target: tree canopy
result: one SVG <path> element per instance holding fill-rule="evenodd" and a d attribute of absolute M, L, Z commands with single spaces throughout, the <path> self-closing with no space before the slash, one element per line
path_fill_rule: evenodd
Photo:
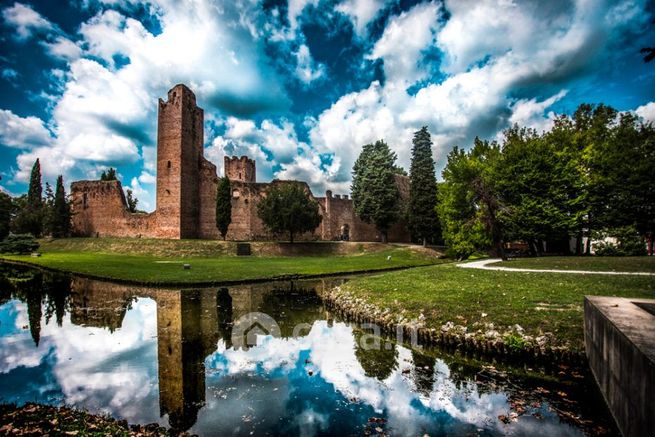
<path fill-rule="evenodd" d="M 319 213 L 319 207 L 318 203 L 310 199 L 304 187 L 298 183 L 291 182 L 282 184 L 273 184 L 268 190 L 264 199 L 260 200 L 257 206 L 257 212 L 259 217 L 270 231 L 274 233 L 288 233 L 290 242 L 293 243 L 296 234 L 315 230 L 323 219 Z"/>
<path fill-rule="evenodd" d="M 112 181 L 117 180 L 116 170 L 112 167 L 111 167 L 107 170 L 102 172 L 101 175 L 100 180 L 103 181 Z"/>

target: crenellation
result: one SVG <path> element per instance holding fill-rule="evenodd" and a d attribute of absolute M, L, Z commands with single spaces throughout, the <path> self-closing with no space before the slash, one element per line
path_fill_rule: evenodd
<path fill-rule="evenodd" d="M 133 214 L 128 211 L 122 187 L 119 181 L 78 181 L 71 185 L 73 217 L 72 222 L 74 235 L 90 237 L 117 236 L 167 238 L 193 238 L 220 239 L 215 220 L 218 179 L 216 166 L 203 157 L 203 132 L 204 110 L 197 106 L 195 94 L 182 83 L 169 90 L 166 101 L 158 99 L 156 210 L 148 214 Z M 231 199 L 232 219 L 226 238 L 230 240 L 262 240 L 285 239 L 285 235 L 272 235 L 257 216 L 257 206 L 270 187 L 278 184 L 299 183 L 313 200 L 318 203 L 322 221 L 317 229 L 299 236 L 298 241 L 327 240 L 380 241 L 381 237 L 372 224 L 364 223 L 355 213 L 352 200 L 345 194 L 333 195 L 332 190 L 327 190 L 324 197 L 315 197 L 306 182 L 274 180 L 269 183 L 257 183 L 256 178 L 256 161 L 246 156 L 224 156 L 224 173 L 231 181 L 232 195 Z M 389 241 L 405 242 L 410 240 L 405 222 L 393 226 L 389 233 Z M 409 178 L 397 175 L 396 179 L 403 201 L 408 198 Z"/>

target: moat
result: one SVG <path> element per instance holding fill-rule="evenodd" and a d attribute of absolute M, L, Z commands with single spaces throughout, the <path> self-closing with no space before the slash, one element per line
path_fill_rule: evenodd
<path fill-rule="evenodd" d="M 123 285 L 0 265 L 0 402 L 22 404 L 29 402 L 71 406 L 137 423 L 157 423 L 173 429 L 203 435 L 559 435 L 577 435 L 615 432 L 601 397 L 587 372 L 556 365 L 548 369 L 504 365 L 434 349 L 418 348 L 383 337 L 376 348 L 370 329 L 332 315 L 321 303 L 320 291 L 347 279 L 313 280 L 199 289 L 156 289 Z M 254 335 L 256 345 L 243 347 L 234 333 L 239 320 L 254 311 L 270 315 L 280 327 L 273 335 Z"/>

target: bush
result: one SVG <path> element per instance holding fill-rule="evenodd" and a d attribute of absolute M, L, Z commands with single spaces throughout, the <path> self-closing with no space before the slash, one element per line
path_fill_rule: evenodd
<path fill-rule="evenodd" d="M 606 234 L 616 238 L 619 243 L 605 242 L 600 242 L 595 245 L 595 254 L 599 256 L 643 256 L 647 255 L 647 251 L 645 242 L 642 236 L 640 236 L 633 225 L 614 229 Z"/>
<path fill-rule="evenodd" d="M 12 234 L 0 243 L 0 253 L 27 254 L 34 252 L 39 248 L 39 244 L 31 234 Z"/>

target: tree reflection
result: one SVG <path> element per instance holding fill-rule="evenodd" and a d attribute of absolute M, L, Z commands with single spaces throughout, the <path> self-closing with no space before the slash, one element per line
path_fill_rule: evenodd
<path fill-rule="evenodd" d="M 389 377 L 397 365 L 398 352 L 395 344 L 387 341 L 380 337 L 372 338 L 370 333 L 354 327 L 353 332 L 355 343 L 355 355 L 358 361 L 364 370 L 366 376 L 370 377 L 374 377 L 381 381 Z"/>

